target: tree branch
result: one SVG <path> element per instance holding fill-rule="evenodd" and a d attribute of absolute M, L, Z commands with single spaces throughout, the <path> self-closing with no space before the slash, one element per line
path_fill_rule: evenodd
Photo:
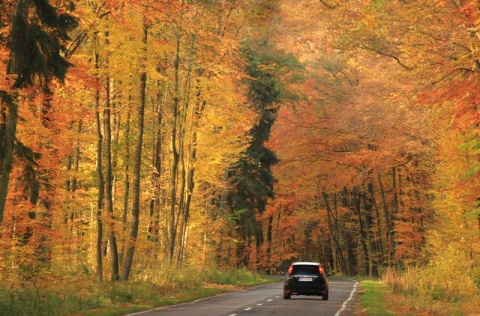
<path fill-rule="evenodd" d="M 362 46 L 363 49 L 372 51 L 380 55 L 394 59 L 397 63 L 405 69 L 408 70 L 412 70 L 415 68 L 413 67 L 408 66 L 401 61 L 400 58 L 394 55 L 383 52 L 377 49 L 371 48 L 366 46 Z"/>
<path fill-rule="evenodd" d="M 321 4 L 322 4 L 328 8 L 331 9 L 336 9 L 334 8 L 338 7 L 338 3 L 334 4 L 335 5 L 330 4 L 323 0 L 319 0 Z"/>
<path fill-rule="evenodd" d="M 431 83 L 432 86 L 437 84 L 441 82 L 451 76 L 458 72 L 462 72 L 465 73 L 469 72 L 473 72 L 474 70 L 466 68 L 457 68 L 448 73 L 444 76 L 438 80 Z"/>

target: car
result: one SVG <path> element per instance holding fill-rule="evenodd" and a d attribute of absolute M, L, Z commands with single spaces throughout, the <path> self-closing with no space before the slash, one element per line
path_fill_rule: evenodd
<path fill-rule="evenodd" d="M 284 278 L 284 282 L 283 299 L 290 299 L 292 295 L 311 295 L 322 296 L 322 300 L 328 300 L 329 293 L 328 280 L 325 271 L 320 263 L 314 262 L 293 262 L 290 266 Z"/>

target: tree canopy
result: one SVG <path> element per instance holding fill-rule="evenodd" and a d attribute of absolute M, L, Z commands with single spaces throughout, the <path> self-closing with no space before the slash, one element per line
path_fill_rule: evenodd
<path fill-rule="evenodd" d="M 390 271 L 418 269 L 421 284 L 446 296 L 458 294 L 438 277 L 448 264 L 451 270 L 464 272 L 465 287 L 458 296 L 465 297 L 478 290 L 480 253 L 478 93 L 480 62 L 478 54 L 480 9 L 476 1 L 419 0 L 413 1 L 262 0 L 166 1 L 86 1 L 8 0 L 0 3 L 0 204 L 0 272 L 0 287 L 21 281 L 26 286 L 48 286 L 48 282 L 65 274 L 96 282 L 141 279 L 161 266 L 190 266 L 239 267 L 275 274 L 296 260 L 320 261 L 328 270 L 344 274 L 378 276 Z"/>

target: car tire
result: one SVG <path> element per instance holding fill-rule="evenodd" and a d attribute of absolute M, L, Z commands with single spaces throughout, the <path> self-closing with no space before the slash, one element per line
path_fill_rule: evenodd
<path fill-rule="evenodd" d="M 286 299 L 290 299 L 291 297 L 292 296 L 288 293 L 284 293 L 283 298 Z"/>
<path fill-rule="evenodd" d="M 328 300 L 329 294 L 328 296 L 328 291 L 322 296 L 322 300 Z"/>

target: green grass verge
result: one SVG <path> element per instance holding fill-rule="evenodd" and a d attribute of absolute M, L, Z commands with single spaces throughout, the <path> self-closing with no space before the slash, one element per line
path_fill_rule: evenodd
<path fill-rule="evenodd" d="M 359 288 L 358 292 L 359 298 L 359 307 L 357 303 L 356 309 L 360 309 L 357 313 L 361 315 L 376 316 L 392 316 L 396 314 L 390 310 L 387 298 L 387 294 L 391 292 L 390 287 L 385 283 L 377 279 L 371 278 L 353 278 L 359 281 Z"/>
<path fill-rule="evenodd" d="M 138 312 L 171 305 L 187 302 L 194 301 L 194 300 L 208 297 L 230 291 L 227 289 L 222 289 L 200 288 L 193 292 L 189 291 L 173 293 L 168 297 L 158 297 L 158 299 L 154 301 L 141 301 L 141 297 L 139 302 L 130 305 L 118 306 L 113 306 L 95 310 L 87 311 L 81 314 L 85 316 L 114 316 L 125 315 L 131 313 Z"/>

